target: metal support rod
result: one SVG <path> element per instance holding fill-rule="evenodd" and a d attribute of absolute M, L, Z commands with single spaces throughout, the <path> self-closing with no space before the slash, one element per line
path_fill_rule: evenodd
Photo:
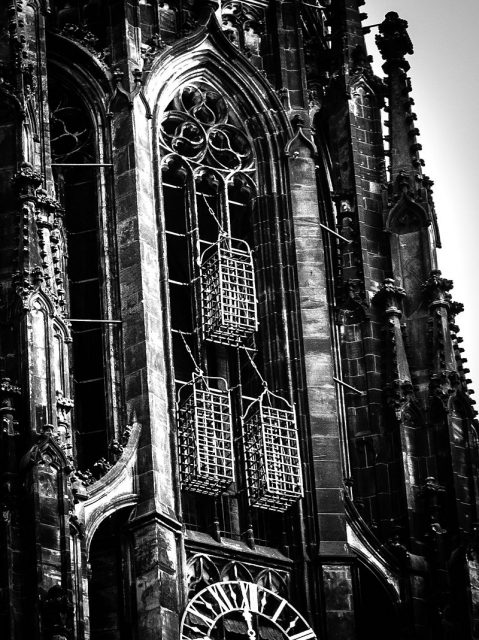
<path fill-rule="evenodd" d="M 65 318 L 66 321 L 71 322 L 95 323 L 116 324 L 122 324 L 123 322 L 122 320 L 118 320 L 98 319 L 91 319 L 69 318 Z"/>
<path fill-rule="evenodd" d="M 84 166 L 93 167 L 113 167 L 113 163 L 51 163 L 52 168 L 53 167 L 80 167 Z"/>
<path fill-rule="evenodd" d="M 169 235 L 177 237 L 182 237 L 182 238 L 186 237 L 186 234 L 179 233 L 167 230 L 165 230 L 165 232 L 168 236 Z"/>
<path fill-rule="evenodd" d="M 250 347 L 246 347 L 246 346 L 242 344 L 237 346 L 247 352 L 257 353 L 258 349 Z"/>
<path fill-rule="evenodd" d="M 168 281 L 170 284 L 174 284 L 180 286 L 190 286 L 191 283 L 186 283 L 178 281 L 172 279 L 168 279 Z"/>
<path fill-rule="evenodd" d="M 174 236 L 178 237 L 182 237 L 184 238 L 190 235 L 196 231 L 196 227 L 195 229 L 190 230 L 185 233 L 181 233 L 175 232 L 169 230 L 165 230 L 165 234 Z M 201 241 L 199 242 L 207 242 L 205 241 L 199 240 Z M 214 244 L 212 243 L 207 243 L 210 244 Z"/>
<path fill-rule="evenodd" d="M 315 5 L 308 3 L 304 2 L 303 1 L 302 6 L 304 6 L 316 9 L 316 10 L 320 10 L 324 8 L 323 7 L 316 5 Z"/>
<path fill-rule="evenodd" d="M 180 335 L 186 334 L 184 335 L 194 335 L 195 333 L 196 332 L 184 331 L 171 328 L 171 332 L 174 333 L 176 333 Z"/>
<path fill-rule="evenodd" d="M 333 376 L 333 380 L 337 383 L 346 388 L 347 388 L 360 395 L 364 395 L 364 392 L 359 390 L 356 388 Z"/>
<path fill-rule="evenodd" d="M 347 239 L 327 226 L 321 223 L 320 222 L 320 227 L 339 238 L 340 239 L 344 242 L 351 244 L 352 240 Z"/>

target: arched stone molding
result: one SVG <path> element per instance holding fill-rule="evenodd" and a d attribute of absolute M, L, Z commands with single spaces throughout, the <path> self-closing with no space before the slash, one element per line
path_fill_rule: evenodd
<path fill-rule="evenodd" d="M 353 69 L 352 75 L 351 73 L 347 87 L 347 91 L 349 95 L 349 110 L 352 115 L 361 117 L 363 109 L 383 107 L 384 101 L 381 95 L 382 87 L 376 78 L 376 90 L 374 87 L 374 82 L 375 78 L 371 72 L 367 75 L 360 71 L 355 73 Z"/>
<path fill-rule="evenodd" d="M 49 317 L 53 318 L 56 314 L 56 309 L 53 302 L 48 294 L 39 286 L 29 294 L 24 303 L 24 309 L 30 312 L 36 308 L 40 305 L 43 310 L 47 313 Z M 59 318 L 56 318 L 58 323 Z"/>
<path fill-rule="evenodd" d="M 99 60 L 91 51 L 78 42 L 57 33 L 48 32 L 48 45 L 47 54 L 49 63 L 53 63 L 63 67 L 64 71 L 81 80 L 82 88 L 84 80 L 86 83 L 85 89 L 86 96 L 93 105 L 96 102 L 91 100 L 93 91 L 97 93 L 97 97 L 108 95 L 112 86 L 112 77 L 110 72 L 104 63 Z M 105 100 L 100 101 L 105 103 Z"/>
<path fill-rule="evenodd" d="M 260 585 L 264 586 L 272 591 L 276 591 L 280 596 L 287 597 L 289 589 L 285 577 L 281 576 L 278 572 L 272 569 L 263 569 L 256 577 L 255 582 Z"/>
<path fill-rule="evenodd" d="M 386 553 L 382 554 L 379 549 L 385 550 L 349 499 L 345 498 L 347 510 L 347 543 L 353 551 L 376 576 L 390 595 L 392 600 L 396 606 L 400 606 L 402 598 L 398 567 L 396 559 L 391 555 Z"/>
<path fill-rule="evenodd" d="M 118 462 L 101 478 L 95 482 L 88 488 L 86 500 L 76 503 L 75 513 L 79 520 L 84 523 L 86 547 L 88 549 L 95 531 L 104 519 L 120 508 L 136 505 L 137 501 L 136 469 L 138 444 L 141 430 L 141 425 L 137 422 L 133 427 L 129 440 Z"/>
<path fill-rule="evenodd" d="M 369 83 L 365 75 L 359 74 L 352 78 L 349 84 L 349 90 L 351 94 L 351 100 L 355 101 L 359 99 L 362 103 L 365 95 L 372 100 L 375 100 L 376 94 L 373 88 L 371 83 Z"/>
<path fill-rule="evenodd" d="M 388 213 L 385 226 L 386 231 L 392 233 L 399 233 L 398 225 L 401 224 L 405 226 L 408 221 L 402 222 L 400 217 L 409 213 L 413 218 L 409 221 L 413 228 L 419 228 L 426 227 L 430 225 L 425 209 L 415 202 L 408 195 L 403 194 L 399 200 Z"/>
<path fill-rule="evenodd" d="M 295 158 L 308 158 L 316 160 L 318 153 L 315 145 L 312 139 L 308 138 L 304 132 L 303 127 L 303 120 L 298 120 L 296 126 L 297 130 L 294 136 L 286 144 L 284 152 L 285 156 Z"/>
<path fill-rule="evenodd" d="M 223 568 L 221 572 L 221 581 L 234 580 L 240 580 L 249 582 L 253 582 L 253 577 L 250 571 L 245 567 L 243 563 L 235 561 L 233 561 L 226 564 Z"/>
<path fill-rule="evenodd" d="M 205 554 L 198 553 L 194 555 L 188 560 L 186 569 L 187 577 L 188 597 L 191 597 L 209 584 L 220 581 L 220 573 L 214 562 Z"/>

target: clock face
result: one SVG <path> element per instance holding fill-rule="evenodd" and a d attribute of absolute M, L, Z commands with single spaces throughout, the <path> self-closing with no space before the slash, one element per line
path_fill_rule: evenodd
<path fill-rule="evenodd" d="M 181 622 L 182 640 L 240 640 L 245 637 L 251 640 L 309 640 L 316 639 L 316 635 L 302 616 L 285 600 L 272 591 L 254 583 L 242 581 L 225 581 L 209 585 L 193 597 L 186 609 Z"/>

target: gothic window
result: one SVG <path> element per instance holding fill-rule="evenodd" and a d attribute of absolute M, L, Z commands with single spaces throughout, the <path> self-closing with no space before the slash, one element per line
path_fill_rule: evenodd
<path fill-rule="evenodd" d="M 257 290 L 259 259 L 255 250 L 258 239 L 255 208 L 258 193 L 256 160 L 252 142 L 242 122 L 225 97 L 209 84 L 196 82 L 182 86 L 166 108 L 159 129 L 162 160 L 162 191 L 164 208 L 174 375 L 176 382 L 180 475 L 183 491 L 183 517 L 190 528 L 209 531 L 215 538 L 223 535 L 238 537 L 262 520 L 251 507 L 284 511 L 301 496 L 297 437 L 293 411 L 288 403 L 268 390 L 262 377 L 262 333 L 258 325 L 257 296 L 267 308 L 264 313 L 274 312 L 272 299 L 265 302 L 265 293 Z M 283 528 L 273 515 L 268 514 L 270 526 L 257 526 L 267 540 L 274 529 L 276 538 Z M 256 483 L 257 496 L 250 490 L 251 482 Z M 268 491 L 269 499 L 262 499 Z"/>
<path fill-rule="evenodd" d="M 108 457 L 108 444 L 115 435 L 114 421 L 118 419 L 112 408 L 117 405 L 114 391 L 117 387 L 119 373 L 108 354 L 118 351 L 118 325 L 110 322 L 115 295 L 112 283 L 113 261 L 109 238 L 111 221 L 107 221 L 107 170 L 100 159 L 97 129 L 93 117 L 80 97 L 61 80 L 55 77 L 49 88 L 52 165 L 54 174 L 57 196 L 64 210 L 64 224 L 66 231 L 66 265 L 57 265 L 59 273 L 66 268 L 68 278 L 67 297 L 69 318 L 72 326 L 72 366 L 71 370 L 74 407 L 74 447 L 79 467 L 87 468 L 100 459 Z M 57 394 L 65 393 L 65 389 L 56 389 Z"/>

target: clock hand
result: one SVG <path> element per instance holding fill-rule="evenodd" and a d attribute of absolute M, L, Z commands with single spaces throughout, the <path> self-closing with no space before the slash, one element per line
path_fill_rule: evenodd
<path fill-rule="evenodd" d="M 247 604 L 245 603 L 242 613 L 248 628 L 248 636 L 251 640 L 255 640 L 256 638 L 256 634 L 253 628 L 252 621 L 252 614 Z"/>

